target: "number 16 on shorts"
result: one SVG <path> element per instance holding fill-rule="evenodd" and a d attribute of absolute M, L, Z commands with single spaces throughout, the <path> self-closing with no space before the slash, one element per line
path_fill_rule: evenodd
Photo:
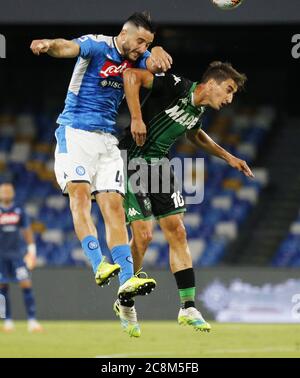
<path fill-rule="evenodd" d="M 173 198 L 175 208 L 182 207 L 184 204 L 184 200 L 182 194 L 181 195 L 180 191 L 176 191 L 178 192 L 174 192 L 171 196 L 172 200 Z"/>

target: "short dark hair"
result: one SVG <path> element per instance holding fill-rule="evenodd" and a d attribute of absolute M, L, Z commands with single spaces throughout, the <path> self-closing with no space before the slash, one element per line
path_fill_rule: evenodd
<path fill-rule="evenodd" d="M 148 11 L 144 11 L 142 12 L 136 12 L 129 17 L 126 21 L 127 22 L 129 22 L 133 24 L 137 27 L 141 27 L 151 32 L 151 33 L 155 33 L 155 26 L 152 21 L 151 19 L 150 12 Z"/>
<path fill-rule="evenodd" d="M 0 183 L 0 187 L 4 186 L 5 185 L 11 185 L 14 189 L 14 185 L 12 181 L 8 179 L 4 179 L 6 180 L 1 180 Z"/>
<path fill-rule="evenodd" d="M 211 79 L 213 79 L 220 83 L 228 79 L 232 79 L 237 85 L 239 90 L 243 89 L 246 81 L 247 81 L 247 77 L 244 73 L 240 73 L 232 67 L 231 63 L 218 61 L 212 61 L 209 65 L 202 77 L 202 82 L 204 83 Z"/>

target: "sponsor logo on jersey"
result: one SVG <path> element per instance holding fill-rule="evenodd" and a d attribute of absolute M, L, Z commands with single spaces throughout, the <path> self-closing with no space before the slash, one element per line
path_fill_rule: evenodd
<path fill-rule="evenodd" d="M 186 97 L 181 99 L 180 98 L 180 102 L 184 105 L 187 105 L 188 103 L 188 98 Z"/>
<path fill-rule="evenodd" d="M 140 215 L 140 211 L 139 213 L 136 209 L 132 208 L 129 208 L 128 212 L 129 216 L 131 216 Z"/>
<path fill-rule="evenodd" d="M 132 63 L 126 60 L 119 64 L 115 62 L 108 60 L 107 60 L 102 67 L 100 73 L 99 71 L 99 76 L 103 78 L 112 77 L 122 77 L 123 72 L 128 68 L 134 67 Z"/>
<path fill-rule="evenodd" d="M 1 214 L 0 215 L 0 225 L 14 225 L 18 224 L 18 223 L 20 219 L 20 215 L 16 213 L 3 213 Z"/>
<path fill-rule="evenodd" d="M 169 109 L 165 110 L 165 113 L 172 119 L 181 125 L 187 128 L 188 129 L 190 129 L 196 125 L 201 115 L 197 116 L 192 115 L 189 113 L 185 112 L 185 109 L 180 109 L 179 105 L 175 105 L 175 106 Z"/>
<path fill-rule="evenodd" d="M 175 86 L 181 81 L 181 78 L 173 74 L 172 75 L 174 79 L 175 81 L 174 87 Z"/>
<path fill-rule="evenodd" d="M 107 79 L 105 79 L 100 81 L 100 86 L 104 88 L 108 88 L 106 87 L 117 89 L 123 89 L 123 83 L 115 80 Z"/>

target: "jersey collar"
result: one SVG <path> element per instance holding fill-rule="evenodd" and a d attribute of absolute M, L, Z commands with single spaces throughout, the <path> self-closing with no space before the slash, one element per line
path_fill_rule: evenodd
<path fill-rule="evenodd" d="M 191 105 L 197 109 L 197 110 L 202 111 L 205 109 L 205 106 L 201 105 L 198 107 L 195 105 L 194 100 L 194 93 L 195 89 L 198 84 L 198 82 L 194 82 L 191 87 L 190 92 L 190 101 Z"/>
<path fill-rule="evenodd" d="M 113 44 L 118 53 L 121 57 L 123 57 L 120 50 L 119 49 L 117 45 L 116 40 L 117 37 L 113 37 Z"/>
<path fill-rule="evenodd" d="M 12 204 L 9 206 L 8 207 L 1 205 L 0 206 L 3 210 L 7 211 L 12 209 L 13 207 L 14 209 L 15 204 L 13 201 Z"/>

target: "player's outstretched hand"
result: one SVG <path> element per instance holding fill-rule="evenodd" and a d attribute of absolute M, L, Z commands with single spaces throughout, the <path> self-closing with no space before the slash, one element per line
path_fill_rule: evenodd
<path fill-rule="evenodd" d="M 33 270 L 36 266 L 36 256 L 30 253 L 27 253 L 24 258 L 24 261 L 29 271 Z"/>
<path fill-rule="evenodd" d="M 235 157 L 231 157 L 228 161 L 228 164 L 234 168 L 238 169 L 241 172 L 245 174 L 245 176 L 249 177 L 254 178 L 254 175 L 250 168 L 248 166 L 246 162 L 246 161 L 239 159 Z"/>
<path fill-rule="evenodd" d="M 158 46 L 151 48 L 151 56 L 152 64 L 156 66 L 164 72 L 165 72 L 170 69 L 173 62 L 172 58 L 162 47 Z"/>
<path fill-rule="evenodd" d="M 47 53 L 51 46 L 50 45 L 50 41 L 45 39 L 41 39 L 43 40 L 33 40 L 31 44 L 30 48 L 35 55 L 39 55 L 42 53 Z"/>
<path fill-rule="evenodd" d="M 143 146 L 145 142 L 146 138 L 146 132 L 147 134 L 146 126 L 143 121 L 144 120 L 132 120 L 131 123 L 131 133 L 134 140 L 138 147 L 139 146 Z"/>

